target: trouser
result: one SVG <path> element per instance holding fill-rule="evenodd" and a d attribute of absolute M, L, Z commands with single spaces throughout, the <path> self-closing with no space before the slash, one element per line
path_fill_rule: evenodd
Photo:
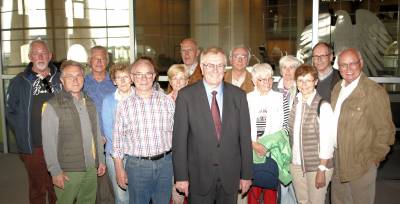
<path fill-rule="evenodd" d="M 115 204 L 128 204 L 129 202 L 129 195 L 128 191 L 121 188 L 119 186 L 117 183 L 116 178 L 115 166 L 114 165 L 113 159 L 110 154 L 106 154 L 106 164 L 109 178 L 111 182 L 115 198 Z"/>
<path fill-rule="evenodd" d="M 300 165 L 295 165 L 291 164 L 290 167 L 293 178 L 293 184 L 297 200 L 299 204 L 324 204 L 326 196 L 327 188 L 332 177 L 333 169 L 328 169 L 330 170 L 325 171 L 325 179 L 326 185 L 322 188 L 317 189 L 315 186 L 315 180 L 317 172 L 316 171 L 310 172 L 306 172 L 304 173 Z"/>
<path fill-rule="evenodd" d="M 295 195 L 294 186 L 293 188 L 293 183 L 291 183 L 287 185 L 280 184 L 280 204 L 297 204 L 297 200 Z"/>
<path fill-rule="evenodd" d="M 97 168 L 93 167 L 84 172 L 64 172 L 69 179 L 69 180 L 64 182 L 64 190 L 57 187 L 54 187 L 58 199 L 56 204 L 70 204 L 74 203 L 75 198 L 77 204 L 94 204 L 96 200 L 97 182 Z"/>
<path fill-rule="evenodd" d="M 128 156 L 127 158 L 125 167 L 128 178 L 129 204 L 146 204 L 152 201 L 152 204 L 167 204 L 170 202 L 172 185 L 172 176 L 173 172 L 172 167 L 172 159 L 171 154 L 167 154 L 162 158 L 155 161 L 137 158 L 133 156 Z"/>
<path fill-rule="evenodd" d="M 332 180 L 332 184 L 331 188 L 332 188 L 331 196 L 332 204 L 373 204 L 375 200 L 375 190 L 377 171 L 377 167 L 375 164 L 371 164 L 371 166 L 366 173 L 359 178 L 355 179 L 351 181 L 342 183 L 339 178 L 339 171 L 336 167 Z"/>
<path fill-rule="evenodd" d="M 33 149 L 33 154 L 20 154 L 20 158 L 23 162 L 28 174 L 29 186 L 29 199 L 31 204 L 46 204 L 46 196 L 49 204 L 53 204 L 56 203 L 56 195 L 53 188 L 52 179 L 47 169 L 44 157 L 43 148 L 42 147 Z"/>
<path fill-rule="evenodd" d="M 258 187 L 252 186 L 248 193 L 248 204 L 261 204 L 260 199 L 261 201 L 261 196 L 263 196 L 262 198 L 263 204 L 276 204 L 277 202 L 277 191 L 275 190 L 265 189 Z"/>
<path fill-rule="evenodd" d="M 189 184 L 189 203 L 192 204 L 236 204 L 237 202 L 237 194 L 236 192 L 232 193 L 227 193 L 224 189 L 223 187 L 220 179 L 216 178 L 208 194 L 206 195 L 202 195 L 191 193 Z"/>

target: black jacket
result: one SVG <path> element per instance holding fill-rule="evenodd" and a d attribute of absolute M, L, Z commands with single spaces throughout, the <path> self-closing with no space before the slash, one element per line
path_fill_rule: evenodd
<path fill-rule="evenodd" d="M 17 75 L 11 80 L 7 90 L 6 113 L 6 119 L 12 130 L 14 130 L 17 147 L 20 153 L 32 154 L 33 150 L 32 144 L 31 127 L 31 108 L 32 94 L 32 84 L 37 77 L 31 71 L 32 67 L 32 63 L 29 63 L 25 70 Z M 53 93 L 58 93 L 62 88 L 60 80 L 60 73 L 57 67 L 50 63 L 49 64 L 51 76 L 50 81 L 52 85 Z"/>

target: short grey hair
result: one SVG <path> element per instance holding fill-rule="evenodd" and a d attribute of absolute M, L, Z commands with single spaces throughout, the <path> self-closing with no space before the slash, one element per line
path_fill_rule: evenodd
<path fill-rule="evenodd" d="M 282 75 L 282 71 L 283 67 L 287 67 L 291 68 L 296 69 L 303 64 L 300 60 L 295 57 L 291 55 L 289 55 L 282 57 L 279 61 L 279 66 L 281 75 Z"/>
<path fill-rule="evenodd" d="M 253 65 L 252 72 L 251 70 L 252 78 L 255 79 L 259 76 L 259 75 L 264 74 L 271 77 L 273 76 L 273 70 L 271 66 L 267 63 L 260 63 L 262 64 L 257 64 Z"/>
<path fill-rule="evenodd" d="M 66 68 L 70 66 L 74 66 L 79 67 L 81 72 L 82 72 L 83 75 L 84 73 L 84 68 L 82 64 L 76 61 L 72 60 L 67 60 L 63 62 L 60 67 L 61 76 L 65 75 L 64 74 L 65 67 Z"/>
<path fill-rule="evenodd" d="M 204 63 L 206 58 L 206 56 L 210 55 L 211 54 L 215 55 L 220 54 L 222 54 L 223 55 L 224 65 L 227 65 L 227 62 L 226 55 L 223 49 L 218 47 L 211 47 L 207 49 L 202 52 L 200 58 L 200 63 Z"/>
<path fill-rule="evenodd" d="M 40 39 L 36 39 L 36 40 L 31 41 L 29 45 L 29 55 L 32 51 L 32 48 L 34 44 L 40 44 L 44 45 L 47 49 L 49 52 L 49 48 L 48 45 L 46 41 Z"/>
<path fill-rule="evenodd" d="M 90 54 L 88 58 L 88 64 L 91 66 L 90 62 L 93 54 L 95 50 L 96 51 L 99 50 L 104 52 L 104 53 L 106 57 L 106 63 L 108 66 L 109 60 L 109 56 L 108 51 L 105 47 L 97 45 L 97 46 L 92 47 L 90 50 Z"/>
<path fill-rule="evenodd" d="M 230 50 L 229 55 L 229 59 L 232 59 L 233 55 L 233 51 L 236 49 L 241 48 L 246 49 L 246 50 L 248 54 L 248 61 L 250 61 L 251 55 L 250 48 L 246 47 L 248 46 L 242 45 L 238 45 L 234 47 Z"/>

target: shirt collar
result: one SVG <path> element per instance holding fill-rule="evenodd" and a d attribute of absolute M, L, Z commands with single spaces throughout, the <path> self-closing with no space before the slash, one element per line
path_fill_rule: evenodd
<path fill-rule="evenodd" d="M 307 105 L 311 105 L 312 102 L 316 94 L 317 93 L 315 89 L 314 90 L 313 92 L 307 100 L 307 102 L 306 100 Z M 302 97 L 303 97 L 301 92 L 300 91 L 297 95 L 297 97 L 300 105 L 302 102 Z"/>
<path fill-rule="evenodd" d="M 321 81 L 325 79 L 331 75 L 333 71 L 333 68 L 331 66 L 327 69 L 329 69 L 329 72 L 327 74 L 323 75 L 320 75 L 318 72 L 318 79 Z"/>
<path fill-rule="evenodd" d="M 115 100 L 120 101 L 121 101 L 127 98 L 135 92 L 133 87 L 131 87 L 131 91 L 129 95 L 124 97 L 125 96 L 123 96 L 119 93 L 118 88 L 115 92 L 115 96 L 114 94 L 115 97 Z"/>
<path fill-rule="evenodd" d="M 212 91 L 217 91 L 217 93 L 222 93 L 223 89 L 223 81 L 221 81 L 221 83 L 216 88 L 212 89 L 211 88 L 205 81 L 203 78 L 203 82 L 206 92 L 206 93 L 211 95 Z"/>
<path fill-rule="evenodd" d="M 345 81 L 343 78 L 341 85 L 342 88 L 345 89 L 350 90 L 354 90 L 358 84 L 361 76 L 361 73 L 356 79 L 349 84 L 350 85 L 345 86 Z"/>

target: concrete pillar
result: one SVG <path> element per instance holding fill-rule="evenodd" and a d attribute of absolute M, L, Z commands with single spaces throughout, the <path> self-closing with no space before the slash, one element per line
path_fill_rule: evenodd
<path fill-rule="evenodd" d="M 249 38 L 250 22 L 250 0 L 192 0 L 190 4 L 191 16 L 190 22 L 191 30 L 191 37 L 195 38 L 203 49 L 212 46 L 218 46 L 224 49 L 228 53 L 231 48 L 239 44 L 244 44 L 249 46 L 250 42 Z"/>

